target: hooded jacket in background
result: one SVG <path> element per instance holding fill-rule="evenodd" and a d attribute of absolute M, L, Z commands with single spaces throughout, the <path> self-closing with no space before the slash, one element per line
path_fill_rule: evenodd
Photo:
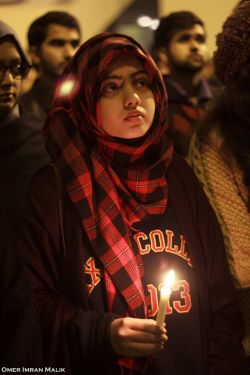
<path fill-rule="evenodd" d="M 16 224 L 19 213 L 24 199 L 27 186 L 34 172 L 41 166 L 49 160 L 44 147 L 43 137 L 41 131 L 35 130 L 32 126 L 32 119 L 24 119 L 22 115 L 17 101 L 16 105 L 7 115 L 0 117 L 0 193 L 5 212 L 5 221 L 10 222 L 11 225 Z M 0 43 L 7 37 L 11 37 L 21 57 L 23 64 L 29 65 L 28 59 L 14 31 L 7 25 L 0 20 Z"/>
<path fill-rule="evenodd" d="M 18 51 L 21 56 L 22 60 L 23 63 L 29 65 L 29 61 L 27 56 L 26 55 L 26 54 L 21 46 L 21 44 L 16 34 L 13 29 L 2 21 L 0 19 L 0 40 L 1 42 L 3 38 L 7 37 L 11 37 L 16 45 Z"/>
<path fill-rule="evenodd" d="M 41 356 L 40 333 L 36 317 L 31 300 L 30 291 L 24 272 L 23 262 L 19 253 L 14 251 L 12 244 L 14 225 L 18 223 L 17 219 L 24 199 L 27 186 L 32 175 L 35 171 L 47 158 L 43 144 L 42 135 L 31 128 L 20 115 L 18 102 L 7 115 L 0 117 L 0 242 L 0 348 L 0 368 L 9 367 L 15 367 L 18 371 L 22 366 L 29 367 L 39 366 Z M 0 21 L 0 43 L 7 37 L 11 37 L 22 59 L 22 63 L 28 64 L 28 60 L 14 32 L 9 26 Z"/>

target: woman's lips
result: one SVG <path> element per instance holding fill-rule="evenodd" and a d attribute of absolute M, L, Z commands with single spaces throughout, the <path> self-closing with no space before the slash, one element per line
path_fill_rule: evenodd
<path fill-rule="evenodd" d="M 142 122 L 144 118 L 143 114 L 137 111 L 133 112 L 132 112 L 127 116 L 125 117 L 125 121 L 126 121 L 132 124 L 133 125 L 140 125 Z"/>
<path fill-rule="evenodd" d="M 124 119 L 132 125 L 139 125 L 141 124 L 143 120 L 143 116 L 138 114 L 138 115 L 129 116 Z"/>

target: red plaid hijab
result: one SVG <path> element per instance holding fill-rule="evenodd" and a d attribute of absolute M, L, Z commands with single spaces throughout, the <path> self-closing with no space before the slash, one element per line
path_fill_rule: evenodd
<path fill-rule="evenodd" d="M 129 238 L 132 231 L 134 222 L 142 220 L 147 215 L 163 213 L 167 203 L 167 188 L 166 171 L 171 159 L 172 147 L 166 136 L 167 97 L 161 76 L 152 59 L 135 40 L 129 37 L 118 34 L 103 33 L 90 39 L 79 48 L 66 70 L 63 80 L 58 87 L 56 93 L 60 93 L 61 88 L 66 79 L 76 83 L 69 96 L 56 96 L 54 108 L 48 117 L 45 128 L 46 144 L 49 153 L 59 169 L 68 193 L 80 216 L 83 228 L 92 244 L 93 250 L 102 263 L 109 280 L 106 284 L 107 297 L 109 309 L 112 312 L 114 297 L 118 293 L 123 297 L 127 305 L 128 316 L 147 317 L 147 306 L 141 279 L 144 271 L 139 271 L 141 262 L 139 255 L 135 256 Z M 109 65 L 115 57 L 125 52 L 140 59 L 149 77 L 156 104 L 156 108 L 154 122 L 146 135 L 136 140 L 126 140 L 110 136 L 104 133 L 99 123 L 97 105 L 100 94 L 100 85 Z"/>

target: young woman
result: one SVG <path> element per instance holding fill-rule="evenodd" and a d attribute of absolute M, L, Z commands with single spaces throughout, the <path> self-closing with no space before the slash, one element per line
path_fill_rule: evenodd
<path fill-rule="evenodd" d="M 196 178 L 186 162 L 172 155 L 172 146 L 166 135 L 167 97 L 161 75 L 151 58 L 136 41 L 129 37 L 117 34 L 103 33 L 90 39 L 82 45 L 70 63 L 57 90 L 54 108 L 47 120 L 45 130 L 47 148 L 55 167 L 48 166 L 42 169 L 33 180 L 17 243 L 24 255 L 43 332 L 45 359 L 45 365 L 64 367 L 67 374 L 191 374 L 245 374 L 241 344 L 241 321 L 229 272 L 227 266 L 222 238 L 217 221 Z M 158 327 L 155 322 L 159 304 L 160 288 L 164 274 L 171 269 L 175 270 L 176 277 L 169 303 L 166 309 L 166 326 Z"/>

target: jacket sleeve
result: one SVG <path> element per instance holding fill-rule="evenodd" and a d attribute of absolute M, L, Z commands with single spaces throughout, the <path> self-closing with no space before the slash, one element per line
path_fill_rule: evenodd
<path fill-rule="evenodd" d="M 228 265 L 221 231 L 215 215 L 211 208 L 206 201 L 201 191 L 200 204 L 200 214 L 200 230 L 203 248 L 205 252 L 206 276 L 206 280 L 208 287 L 209 326 L 208 343 L 209 375 L 220 375 L 247 374 L 243 348 L 242 346 L 243 332 L 243 321 L 239 305 L 237 299 L 237 295 L 229 269 Z"/>
<path fill-rule="evenodd" d="M 42 330 L 45 355 L 44 365 L 65 367 L 67 373 L 71 373 L 71 361 L 78 353 L 82 361 L 86 360 L 87 355 L 104 353 L 107 360 L 113 357 L 109 335 L 111 320 L 115 317 L 111 314 L 94 312 L 79 300 L 75 303 L 68 297 L 64 287 L 65 282 L 62 281 L 68 278 L 64 273 L 63 258 L 63 251 L 59 223 L 56 183 L 54 173 L 50 167 L 44 167 L 35 177 L 31 185 L 25 209 L 23 213 L 16 241 L 16 245 L 23 255 L 25 262 L 28 276 L 33 294 L 33 298 L 39 317 Z"/>
<path fill-rule="evenodd" d="M 191 169 L 187 166 L 185 162 L 177 158 L 169 194 L 172 195 L 172 202 L 186 237 L 189 242 L 192 261 L 196 270 L 197 284 L 200 299 L 202 323 L 205 337 L 205 348 L 208 365 L 208 371 L 209 375 L 224 375 L 247 374 L 245 358 L 241 342 L 243 337 L 243 323 L 236 292 L 226 258 L 226 254 L 222 234 L 216 216 L 207 199 L 196 177 Z"/>

